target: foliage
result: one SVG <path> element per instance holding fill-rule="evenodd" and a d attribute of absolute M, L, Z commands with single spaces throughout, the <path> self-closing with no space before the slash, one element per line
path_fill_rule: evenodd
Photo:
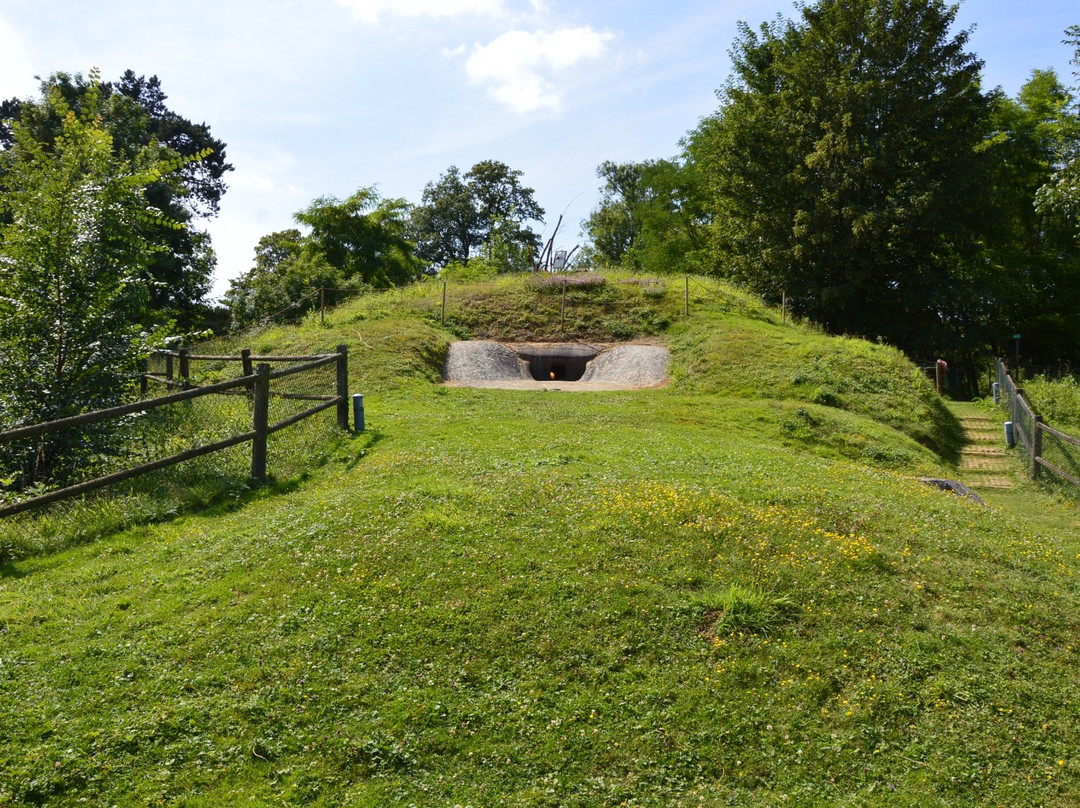
<path fill-rule="evenodd" d="M 492 261 L 501 272 L 525 268 L 530 262 L 533 251 L 539 246 L 539 237 L 524 225 L 525 221 L 542 219 L 545 211 L 535 202 L 533 189 L 521 185 L 522 172 L 495 160 L 486 160 L 476 164 L 464 175 L 453 165 L 434 183 L 428 183 L 424 190 L 421 204 L 412 210 L 409 235 L 417 244 L 417 255 L 434 267 L 441 268 L 453 262 L 468 263 L 480 248 L 485 260 Z"/>
<path fill-rule="evenodd" d="M 148 218 L 139 224 L 141 238 L 158 248 L 140 271 L 139 281 L 149 290 L 149 304 L 142 321 L 148 325 L 161 324 L 175 318 L 182 327 L 195 327 L 206 313 L 204 299 L 209 290 L 216 261 L 208 234 L 192 226 L 197 220 L 215 215 L 226 188 L 224 176 L 233 167 L 226 162 L 224 142 L 213 137 L 206 123 L 194 123 L 166 107 L 167 98 L 156 75 L 148 78 L 127 70 L 116 83 L 97 84 L 79 74 L 56 73 L 42 82 L 42 100 L 11 100 L 4 103 L 3 117 L 19 121 L 46 148 L 60 132 L 62 120 L 46 96 L 57 91 L 70 109 L 78 113 L 90 106 L 101 119 L 103 128 L 110 134 L 113 151 L 119 160 L 133 160 L 145 150 L 158 150 L 160 160 L 175 160 L 176 170 L 147 183 L 142 190 L 148 204 L 165 215 L 163 220 Z M 9 147 L 14 142 L 11 126 L 0 128 L 0 144 Z M 188 225 L 184 227 L 169 226 L 168 222 Z"/>
<path fill-rule="evenodd" d="M 1080 241 L 1080 106 L 1075 99 L 1068 110 L 1067 137 L 1060 139 L 1054 175 L 1039 191 L 1037 202 L 1040 211 L 1060 218 L 1073 225 L 1075 237 Z M 1080 24 L 1067 28 L 1064 43 L 1073 47 L 1074 53 L 1071 63 L 1080 67 Z M 1076 75 L 1080 79 L 1080 71 Z"/>
<path fill-rule="evenodd" d="M 756 32 L 744 23 L 732 50 L 735 72 L 720 94 L 724 105 L 688 138 L 687 150 L 701 166 L 709 189 L 713 244 L 719 269 L 777 302 L 785 290 L 791 309 L 820 323 L 832 332 L 879 336 L 914 353 L 934 353 L 978 338 L 983 316 L 984 282 L 976 271 L 983 199 L 989 179 L 981 151 L 989 100 L 979 90 L 981 62 L 967 50 L 968 32 L 951 33 L 957 10 L 938 0 L 822 0 L 800 8 L 799 20 L 765 23 Z"/>
<path fill-rule="evenodd" d="M 1074 375 L 1052 378 L 1041 374 L 1024 381 L 1023 389 L 1025 397 L 1036 412 L 1051 426 L 1075 435 L 1080 435 L 1080 378 Z"/>
<path fill-rule="evenodd" d="M 414 247 L 406 238 L 405 232 L 410 208 L 404 199 L 380 199 L 373 187 L 364 187 L 343 201 L 330 196 L 317 198 L 306 208 L 295 215 L 295 220 L 311 229 L 305 243 L 329 264 L 337 269 L 346 281 L 354 280 L 376 287 L 405 284 L 418 277 L 421 264 L 414 259 Z"/>
<path fill-rule="evenodd" d="M 591 241 L 596 260 L 638 271 L 665 273 L 695 272 L 700 268 L 706 221 L 698 166 L 689 158 L 680 163 L 666 160 L 619 164 L 607 160 L 598 167 L 597 174 L 603 181 L 601 203 L 583 223 Z"/>
<path fill-rule="evenodd" d="M 1015 333 L 1023 334 L 1025 351 L 1032 362 L 1047 363 L 1080 357 L 1080 332 L 1075 328 L 1074 314 L 1080 305 L 1080 243 L 1064 218 L 1037 204 L 1039 195 L 1053 179 L 1060 154 L 1077 135 L 1075 123 L 1069 120 L 1075 100 L 1052 71 L 1035 70 L 1015 100 L 996 92 L 991 117 L 994 132 L 985 149 L 994 169 L 994 193 L 987 203 L 987 257 L 994 270 L 988 276 L 996 324 L 990 338 L 997 353 L 1006 352 Z"/>
<path fill-rule="evenodd" d="M 246 273 L 232 280 L 224 299 L 231 310 L 234 324 L 243 327 L 278 315 L 293 323 L 319 303 L 318 294 L 321 288 L 358 290 L 405 284 L 419 276 L 422 267 L 405 235 L 409 206 L 402 199 L 380 199 L 373 187 L 365 187 L 343 201 L 332 197 L 320 197 L 295 215 L 297 222 L 311 229 L 306 237 L 296 228 L 263 236 L 255 249 L 255 266 Z"/>
<path fill-rule="evenodd" d="M 146 202 L 142 189 L 163 179 L 178 164 L 164 162 L 160 151 L 149 147 L 128 160 L 118 156 L 98 114 L 99 97 L 93 73 L 79 111 L 71 109 L 58 89 L 48 90 L 44 103 L 49 114 L 61 122 L 54 141 L 43 145 L 29 125 L 15 122 L 12 148 L 3 153 L 5 166 L 2 202 L 8 223 L 0 226 L 0 422 L 9 428 L 43 422 L 119 403 L 129 390 L 128 377 L 151 337 L 137 325 L 148 303 L 139 281 L 157 247 L 146 239 L 148 221 L 156 227 L 183 227 Z M 86 464 L 89 454 L 107 449 L 107 437 L 95 430 L 76 434 L 71 443 L 48 439 L 27 448 L 19 458 L 4 458 L 18 469 L 17 485 L 64 478 L 58 463 Z"/>
<path fill-rule="evenodd" d="M 234 327 L 245 327 L 274 319 L 284 322 L 297 322 L 310 310 L 320 305 L 319 292 L 321 288 L 340 289 L 348 283 L 339 269 L 333 266 L 317 251 L 303 248 L 303 239 L 298 230 L 293 229 L 270 234 L 261 238 L 256 248 L 256 265 L 252 270 L 232 280 L 223 300 L 230 310 Z"/>

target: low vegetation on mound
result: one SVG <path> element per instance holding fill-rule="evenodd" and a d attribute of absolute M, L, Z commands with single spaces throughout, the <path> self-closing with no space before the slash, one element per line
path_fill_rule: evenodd
<path fill-rule="evenodd" d="M 1056 505 L 1041 499 L 1026 515 L 982 507 L 912 480 L 917 474 L 949 474 L 956 430 L 916 369 L 889 347 L 830 339 L 709 281 L 692 284 L 688 317 L 684 285 L 669 282 L 662 294 L 631 278 L 610 277 L 572 302 L 519 279 L 449 291 L 444 327 L 441 284 L 365 298 L 291 329 L 271 329 L 244 341 L 253 348 L 288 354 L 348 344 L 355 387 L 367 394 L 368 432 L 338 439 L 305 477 L 239 496 L 213 513 L 181 513 L 103 536 L 93 543 L 0 566 L 0 804 L 669 806 L 674 805 L 1071 805 L 1080 797 L 1079 726 L 1071 680 L 1080 658 L 1080 540 L 1040 517 Z M 661 390 L 571 394 L 443 387 L 437 382 L 446 346 L 456 338 L 522 339 L 517 314 L 547 312 L 528 333 L 559 338 L 551 319 L 592 323 L 589 339 L 614 341 L 620 300 L 668 318 L 648 334 L 642 317 L 621 321 L 630 336 L 664 340 L 673 352 L 673 383 Z M 605 295 L 606 317 L 586 317 L 588 294 Z"/>

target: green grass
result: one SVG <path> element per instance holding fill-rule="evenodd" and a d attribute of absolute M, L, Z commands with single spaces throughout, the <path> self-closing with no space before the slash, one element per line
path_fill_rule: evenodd
<path fill-rule="evenodd" d="M 887 349 L 781 324 L 777 315 L 735 295 L 692 301 L 690 318 L 680 314 L 680 287 L 655 302 L 666 309 L 677 378 L 665 390 L 578 394 L 444 388 L 431 383 L 452 333 L 439 327 L 438 294 L 364 299 L 300 327 L 257 336 L 282 353 L 349 343 L 355 379 L 367 394 L 368 432 L 323 446 L 326 460 L 292 485 L 246 493 L 209 514 L 183 513 L 0 567 L 0 805 L 411 805 L 535 806 L 700 805 L 1073 805 L 1080 797 L 1079 721 L 1073 679 L 1080 656 L 1080 544 L 1068 524 L 1075 516 L 1044 497 L 1023 510 L 984 509 L 910 479 L 924 473 L 948 474 L 953 425 L 908 366 Z M 511 285 L 506 309 L 474 327 L 495 334 L 541 292 Z"/>
<path fill-rule="evenodd" d="M 1080 381 L 1075 377 L 1052 379 L 1039 375 L 1025 381 L 1023 385 L 1025 396 L 1033 408 L 1050 424 L 1061 430 L 1080 435 Z"/>

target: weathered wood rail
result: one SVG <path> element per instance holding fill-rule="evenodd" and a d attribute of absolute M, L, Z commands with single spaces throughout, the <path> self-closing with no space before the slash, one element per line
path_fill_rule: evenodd
<path fill-rule="evenodd" d="M 337 407 L 337 425 L 344 430 L 349 429 L 347 347 L 342 345 L 332 354 L 308 356 L 256 356 L 245 350 L 238 356 L 213 356 L 187 354 L 183 350 L 164 352 L 167 356 L 166 378 L 160 381 L 184 387 L 182 391 L 70 417 L 0 432 L 0 445 L 121 418 L 208 396 L 237 394 L 250 395 L 253 401 L 251 430 L 129 468 L 45 493 L 36 497 L 0 507 L 0 518 L 38 508 L 112 485 L 189 460 L 223 450 L 242 443 L 251 442 L 251 479 L 260 484 L 265 483 L 267 471 L 267 437 L 277 432 L 325 410 Z M 274 381 L 298 374 L 307 373 L 331 364 L 336 365 L 336 392 L 326 395 L 279 393 L 282 398 L 317 401 L 314 406 L 274 423 L 269 424 L 269 401 L 274 392 L 272 386 Z M 244 362 L 243 375 L 235 379 L 202 386 L 192 386 L 188 361 L 194 359 Z M 175 382 L 171 377 L 171 361 L 178 357 L 181 381 Z M 270 363 L 284 361 L 298 363 L 282 369 L 272 371 Z M 145 373 L 144 378 L 157 379 Z"/>

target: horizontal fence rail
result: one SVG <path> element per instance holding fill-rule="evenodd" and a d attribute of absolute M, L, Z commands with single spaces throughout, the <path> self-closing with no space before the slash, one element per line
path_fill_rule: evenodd
<path fill-rule="evenodd" d="M 0 447 L 10 444 L 147 413 L 166 407 L 213 396 L 243 396 L 251 399 L 249 429 L 175 453 L 56 489 L 31 498 L 0 506 L 0 518 L 20 513 L 74 497 L 247 442 L 251 443 L 251 478 L 259 484 L 266 481 L 267 437 L 328 409 L 336 407 L 338 427 L 345 430 L 349 428 L 347 346 L 341 345 L 335 353 L 303 356 L 254 355 L 248 350 L 229 356 L 189 353 L 183 349 L 157 352 L 154 359 L 165 363 L 164 375 L 143 371 L 141 387 L 144 397 L 151 381 L 168 387 L 183 386 L 182 391 L 152 397 L 106 409 L 15 429 L 0 433 Z M 191 362 L 238 363 L 242 364 L 242 375 L 231 379 L 202 383 L 191 368 Z M 331 390 L 325 393 L 297 392 L 285 381 L 311 376 L 324 368 L 333 369 L 333 379 L 315 380 Z M 279 413 L 271 423 L 271 400 L 319 402 L 312 406 L 284 417 Z M 291 364 L 273 371 L 270 362 Z M 180 380 L 173 379 L 173 369 L 180 369 Z"/>
<path fill-rule="evenodd" d="M 1004 404 L 1009 413 L 1015 439 L 1033 479 L 1038 478 L 1043 469 L 1080 488 L 1080 442 L 1080 438 L 1067 434 L 1044 423 L 1042 416 L 1038 415 L 1025 398 L 1023 389 L 1016 384 L 1003 360 L 998 357 L 995 361 L 995 376 L 999 397 L 1004 397 Z"/>

